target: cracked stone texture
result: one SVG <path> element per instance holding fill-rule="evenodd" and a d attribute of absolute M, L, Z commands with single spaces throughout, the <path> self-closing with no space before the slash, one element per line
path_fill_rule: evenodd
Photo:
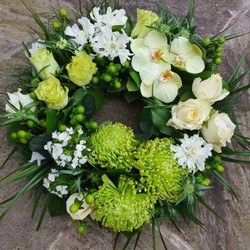
<path fill-rule="evenodd" d="M 226 170 L 225 177 L 232 185 L 238 195 L 238 201 L 219 186 L 215 185 L 216 189 L 206 195 L 207 202 L 223 217 L 224 221 L 217 218 L 203 207 L 198 206 L 199 217 L 204 223 L 205 229 L 195 225 L 189 227 L 182 222 L 179 223 L 183 230 L 183 234 L 178 233 L 174 227 L 168 222 L 162 223 L 162 234 L 167 243 L 168 249 L 189 250 L 248 250 L 250 245 L 250 195 L 250 172 L 249 165 L 231 164 L 225 164 Z M 98 226 L 90 221 L 91 226 L 84 235 L 76 235 L 76 226 L 67 215 L 52 218 L 47 214 L 39 231 L 35 230 L 38 217 L 37 213 L 31 220 L 32 204 L 31 192 L 23 196 L 9 212 L 0 223 L 0 233 L 1 245 L 0 249 L 4 250 L 19 249 L 40 250 L 44 249 L 51 250 L 85 249 L 102 250 L 111 250 L 115 234 L 106 229 L 100 230 Z M 31 37 L 27 35 L 30 30 L 28 26 L 34 27 L 34 23 L 24 5 L 19 1 L 1 0 L 0 5 L 0 67 L 1 71 L 0 92 L 4 94 L 15 89 L 14 80 L 9 76 L 3 73 L 3 69 L 9 71 L 15 64 L 19 64 L 26 60 L 21 50 L 21 42 L 31 42 Z M 205 37 L 213 35 L 234 23 L 234 24 L 225 34 L 250 32 L 250 0 L 245 0 L 196 0 L 196 17 L 197 31 Z M 136 128 L 136 119 L 139 108 L 134 105 L 127 105 L 121 101 L 108 99 L 104 108 L 99 113 L 96 118 L 100 120 L 109 118 L 115 121 L 120 121 Z M 223 65 L 219 68 L 225 78 L 236 64 L 248 43 L 250 38 L 249 34 L 227 43 L 223 60 Z M 66 8 L 70 11 L 77 8 L 78 0 L 65 1 L 61 0 L 42 0 L 38 1 L 32 0 L 23 0 L 27 5 L 31 7 L 42 17 L 49 17 L 49 7 Z M 249 92 L 238 98 L 238 118 L 241 123 L 241 128 L 246 135 L 250 136 L 250 128 L 248 122 L 250 118 L 249 101 Z M 155 9 L 155 1 L 137 0 L 122 1 L 122 6 L 134 15 L 137 7 Z M 165 4 L 179 16 L 187 9 L 187 0 L 165 0 Z M 0 146 L 0 162 L 2 163 L 12 148 L 6 139 L 5 128 L 0 128 L 0 138 L 2 142 Z M 151 242 L 151 229 L 148 225 L 143 232 L 137 248 L 147 250 L 152 249 Z M 20 188 L 21 184 L 0 187 L 0 200 L 6 199 Z M 0 177 L 7 173 L 12 169 L 18 166 L 18 160 L 12 159 L 0 171 Z M 157 250 L 163 249 L 158 234 L 157 239 Z M 124 238 L 119 241 L 117 249 L 121 249 Z M 5 205 L 1 205 L 0 210 L 2 212 Z M 250 60 L 248 55 L 248 66 Z M 233 145 L 236 149 L 238 145 Z"/>

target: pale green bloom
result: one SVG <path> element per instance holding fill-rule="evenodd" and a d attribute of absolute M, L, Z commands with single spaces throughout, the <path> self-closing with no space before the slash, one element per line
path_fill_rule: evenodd
<path fill-rule="evenodd" d="M 40 82 L 38 86 L 34 91 L 38 99 L 43 101 L 46 103 L 47 107 L 51 109 L 55 109 L 59 110 L 64 108 L 68 103 L 68 93 L 69 89 L 66 87 L 62 87 L 59 80 L 55 77 L 53 76 L 41 82 Z"/>
<path fill-rule="evenodd" d="M 33 65 L 36 69 L 39 74 L 40 78 L 44 80 L 47 79 L 52 76 L 55 75 L 56 71 L 59 69 L 59 65 L 58 64 L 55 60 L 53 56 L 53 53 L 49 51 L 45 48 L 39 48 L 31 55 L 30 60 Z"/>
<path fill-rule="evenodd" d="M 174 38 L 170 45 L 170 54 L 163 57 L 165 60 L 169 62 L 174 66 L 180 69 L 188 72 L 193 74 L 202 72 L 204 70 L 205 66 L 204 62 L 202 58 L 202 52 L 200 48 L 196 45 L 191 43 L 187 38 L 183 37 Z"/>
<path fill-rule="evenodd" d="M 150 199 L 148 194 L 140 193 L 140 187 L 138 187 L 138 183 L 129 178 L 124 176 L 120 176 L 118 183 L 118 187 L 116 187 L 110 179 L 105 175 L 101 178 L 103 179 L 103 184 L 100 188 L 95 194 L 95 200 L 94 205 L 93 216 L 96 220 L 101 222 L 104 227 L 109 227 L 118 232 L 125 231 L 132 231 L 139 228 L 144 224 L 149 222 L 151 218 L 151 213 L 153 206 Z"/>
<path fill-rule="evenodd" d="M 159 18 L 157 14 L 149 10 L 139 9 L 137 9 L 137 22 L 132 32 L 131 36 L 134 37 L 144 37 L 153 29 L 151 29 L 145 26 L 152 26 Z"/>
<path fill-rule="evenodd" d="M 96 73 L 97 69 L 96 64 L 93 62 L 91 57 L 84 51 L 76 51 L 76 55 L 72 57 L 72 59 L 71 63 L 67 64 L 66 68 L 68 72 L 69 78 L 72 82 L 79 86 L 84 86 L 88 84 L 91 80 L 93 75 Z"/>
<path fill-rule="evenodd" d="M 155 196 L 155 199 L 159 198 L 168 202 L 175 202 L 177 201 L 182 190 L 181 182 L 182 178 L 187 175 L 187 170 L 180 167 L 177 162 L 174 158 L 174 155 L 170 148 L 170 147 L 173 142 L 171 139 L 165 138 L 161 139 L 157 138 L 153 140 L 149 140 L 145 142 L 140 145 L 137 151 L 137 156 L 138 160 L 135 167 L 140 171 L 141 178 L 140 179 L 141 183 L 147 188 L 147 192 L 151 194 L 151 198 Z"/>
<path fill-rule="evenodd" d="M 92 150 L 89 156 L 89 162 L 96 165 L 100 165 L 101 167 L 123 169 L 131 169 L 134 161 L 134 156 L 135 152 L 138 142 L 135 138 L 135 136 L 131 128 L 127 127 L 120 123 L 111 124 L 111 123 L 101 127 L 98 131 L 91 136 L 91 143 L 92 145 L 91 150 Z"/>

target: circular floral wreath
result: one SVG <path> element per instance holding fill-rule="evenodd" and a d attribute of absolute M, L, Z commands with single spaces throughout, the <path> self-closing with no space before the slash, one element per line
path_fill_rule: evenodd
<path fill-rule="evenodd" d="M 216 71 L 217 65 L 221 63 L 222 45 L 234 36 L 217 36 L 203 39 L 196 34 L 193 22 L 194 5 L 190 4 L 190 8 L 185 17 L 179 19 L 170 13 L 161 9 L 159 15 L 149 10 L 138 9 L 136 25 L 124 10 L 115 6 L 106 8 L 91 6 L 87 16 L 79 15 L 76 23 L 69 20 L 66 9 L 61 9 L 54 24 L 45 24 L 31 8 L 27 7 L 43 33 L 30 47 L 24 45 L 25 53 L 31 63 L 16 73 L 21 88 L 5 97 L 5 114 L 1 116 L 1 125 L 11 125 L 8 137 L 29 157 L 29 161 L 5 178 L 15 179 L 31 177 L 18 196 L 42 182 L 42 186 L 46 191 L 46 205 L 52 215 L 60 215 L 67 211 L 74 220 L 79 220 L 78 233 L 83 232 L 88 224 L 83 220 L 89 215 L 100 224 L 117 232 L 127 232 L 138 233 L 144 224 L 153 222 L 161 216 L 173 220 L 179 216 L 201 223 L 194 215 L 194 205 L 197 200 L 213 211 L 202 198 L 206 190 L 211 188 L 211 175 L 232 192 L 232 188 L 221 175 L 224 170 L 221 160 L 221 153 L 225 161 L 231 158 L 224 155 L 236 153 L 226 145 L 234 135 L 236 121 L 231 120 L 230 104 L 242 77 L 237 77 L 238 66 L 226 82 Z M 93 120 L 93 115 L 102 106 L 105 96 L 119 95 L 130 103 L 138 99 L 143 102 L 143 108 L 139 118 L 140 134 L 135 134 L 131 128 L 118 122 L 114 123 L 106 121 L 100 124 Z M 16 200 L 15 196 L 0 217 L 3 217 Z"/>

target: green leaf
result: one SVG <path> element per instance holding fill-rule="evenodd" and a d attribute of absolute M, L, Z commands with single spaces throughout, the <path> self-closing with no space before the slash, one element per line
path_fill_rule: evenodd
<path fill-rule="evenodd" d="M 102 107 L 104 100 L 105 96 L 103 90 L 99 89 L 88 89 L 87 91 L 87 95 L 93 97 L 94 99 L 95 109 L 98 110 Z"/>
<path fill-rule="evenodd" d="M 40 216 L 39 219 L 36 229 L 38 231 L 41 225 L 47 210 L 50 202 L 51 196 L 52 195 L 48 192 L 46 196 L 44 206 L 43 208 Z"/>
<path fill-rule="evenodd" d="M 48 210 L 49 208 L 49 212 L 51 216 L 58 216 L 63 215 L 67 213 L 66 210 L 66 200 L 65 198 L 61 198 L 55 195 L 52 195 L 51 199 L 49 203 Z"/>
<path fill-rule="evenodd" d="M 57 110 L 51 109 L 47 109 L 46 118 L 46 124 L 47 132 L 52 132 L 56 130 L 57 128 L 58 123 L 61 119 L 59 115 L 59 112 Z"/>
<path fill-rule="evenodd" d="M 44 156 L 44 157 L 48 157 L 49 155 L 48 151 L 44 149 L 44 145 L 49 141 L 52 139 L 51 133 L 47 133 L 36 136 L 30 140 L 29 146 L 32 152 L 33 151 L 38 152 Z"/>
<path fill-rule="evenodd" d="M 138 99 L 140 96 L 139 92 L 133 92 L 125 91 L 123 94 L 124 99 L 129 103 L 130 103 Z"/>
<path fill-rule="evenodd" d="M 134 71 L 130 71 L 129 74 L 137 86 L 139 90 L 141 83 L 141 79 L 138 72 Z"/>

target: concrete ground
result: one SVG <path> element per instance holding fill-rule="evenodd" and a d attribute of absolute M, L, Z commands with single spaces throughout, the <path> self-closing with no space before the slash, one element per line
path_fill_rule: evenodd
<path fill-rule="evenodd" d="M 167 242 L 168 249 L 189 250 L 248 250 L 250 245 L 250 170 L 249 165 L 231 164 L 226 164 L 226 171 L 225 175 L 238 194 L 238 200 L 234 199 L 227 191 L 219 188 L 207 195 L 207 202 L 224 217 L 224 221 L 220 220 L 203 208 L 198 207 L 199 216 L 205 225 L 205 229 L 195 226 L 189 227 L 183 224 L 183 234 L 179 234 L 167 221 L 162 227 L 162 233 Z M 108 230 L 100 230 L 97 225 L 91 223 L 91 228 L 83 235 L 77 235 L 76 226 L 67 216 L 52 218 L 47 214 L 40 230 L 36 232 L 35 227 L 38 216 L 31 220 L 32 200 L 29 193 L 23 196 L 0 223 L 0 250 L 69 250 L 77 249 L 108 250 L 112 249 L 112 244 L 115 234 Z M 220 68 L 224 76 L 228 75 L 238 61 L 240 56 L 246 48 L 250 38 L 250 0 L 196 0 L 196 22 L 198 32 L 205 36 L 210 36 L 235 23 L 226 34 L 248 32 L 248 34 L 230 42 L 226 46 L 223 64 Z M 27 34 L 30 30 L 28 25 L 34 25 L 24 5 L 18 0 L 11 1 L 7 0 L 0 0 L 0 78 L 0 92 L 5 93 L 12 88 L 14 82 L 10 77 L 2 74 L 2 70 L 12 68 L 15 64 L 23 61 L 24 57 L 21 52 L 21 41 L 26 42 L 31 40 Z M 99 117 L 100 121 L 104 116 L 109 117 L 112 108 L 112 119 L 125 122 L 129 125 L 134 124 L 136 115 L 131 113 L 134 107 L 127 107 L 122 103 L 118 105 L 108 100 L 106 105 Z M 77 7 L 78 0 L 65 1 L 61 0 L 23 0 L 27 5 L 31 7 L 42 16 L 49 16 L 48 6 L 53 6 L 57 8 L 65 7 L 70 11 Z M 237 115 L 246 135 L 250 136 L 250 128 L 249 124 L 250 114 L 249 104 L 250 98 L 248 92 L 239 99 Z M 154 0 L 128 0 L 122 2 L 124 7 L 131 13 L 135 13 L 136 7 L 145 8 L 154 8 Z M 0 128 L 0 163 L 2 163 L 12 148 L 6 139 L 5 128 Z M 187 0 L 167 0 L 165 1 L 174 12 L 179 14 L 187 8 Z M 147 250 L 152 249 L 150 241 L 150 227 L 146 227 L 143 233 L 137 249 Z M 0 187 L 0 200 L 4 199 L 17 191 L 20 185 Z M 18 160 L 12 159 L 0 172 L 0 177 L 18 165 Z M 160 243 L 156 246 L 158 250 L 164 249 Z M 4 207 L 0 206 L 0 213 Z M 121 242 L 117 249 L 121 249 Z M 250 57 L 248 57 L 249 66 Z"/>

